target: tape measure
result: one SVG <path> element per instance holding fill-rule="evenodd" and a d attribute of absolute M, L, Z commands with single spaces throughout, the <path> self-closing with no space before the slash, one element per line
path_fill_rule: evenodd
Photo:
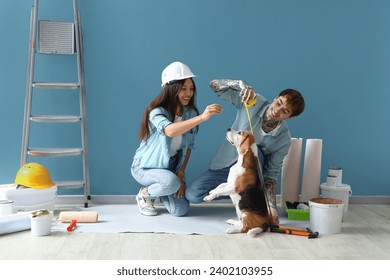
<path fill-rule="evenodd" d="M 244 105 L 246 109 L 247 116 L 251 131 L 252 134 L 254 134 L 253 131 L 253 129 L 251 121 L 249 112 L 248 108 L 254 106 L 256 104 L 257 100 L 256 98 L 251 100 L 248 103 L 244 102 Z"/>

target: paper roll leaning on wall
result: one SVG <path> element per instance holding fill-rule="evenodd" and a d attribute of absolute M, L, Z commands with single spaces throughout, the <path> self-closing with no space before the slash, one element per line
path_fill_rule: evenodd
<path fill-rule="evenodd" d="M 281 197 L 280 201 L 281 209 L 285 210 L 286 206 L 285 201 L 295 202 L 299 201 L 300 181 L 301 156 L 302 150 L 302 138 L 291 138 L 292 142 L 288 153 L 283 161 L 281 179 Z"/>
<path fill-rule="evenodd" d="M 305 153 L 303 174 L 302 179 L 302 184 L 301 197 L 299 201 L 306 202 L 313 198 L 318 198 L 320 194 L 320 183 L 322 152 L 322 139 L 307 139 L 306 144 Z"/>

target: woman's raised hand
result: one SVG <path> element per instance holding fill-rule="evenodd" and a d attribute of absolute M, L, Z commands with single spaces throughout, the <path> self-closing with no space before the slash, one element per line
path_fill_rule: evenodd
<path fill-rule="evenodd" d="M 211 104 L 207 106 L 204 111 L 201 115 L 202 119 L 205 120 L 209 120 L 212 115 L 219 114 L 221 113 L 223 109 L 221 105 L 219 104 Z"/>

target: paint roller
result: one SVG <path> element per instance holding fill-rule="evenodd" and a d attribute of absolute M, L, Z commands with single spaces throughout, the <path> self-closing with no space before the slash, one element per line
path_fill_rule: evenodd
<path fill-rule="evenodd" d="M 98 213 L 94 211 L 68 211 L 64 212 L 60 212 L 59 216 L 59 220 L 63 223 L 70 223 L 68 227 L 67 226 L 67 231 L 69 232 L 73 230 L 77 223 L 96 223 L 98 220 Z"/>

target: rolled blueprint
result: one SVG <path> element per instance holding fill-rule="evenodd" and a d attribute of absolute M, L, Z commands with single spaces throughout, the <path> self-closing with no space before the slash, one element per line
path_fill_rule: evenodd
<path fill-rule="evenodd" d="M 322 148 L 322 139 L 307 139 L 306 143 L 304 164 L 301 195 L 300 201 L 305 202 L 309 201 L 310 199 L 319 197 L 320 193 L 320 180 L 321 170 Z"/>
<path fill-rule="evenodd" d="M 299 201 L 300 181 L 301 156 L 302 148 L 302 138 L 291 138 L 292 142 L 288 153 L 283 161 L 281 179 L 281 200 L 280 198 L 281 209 L 286 209 L 285 201 L 295 202 Z"/>
<path fill-rule="evenodd" d="M 20 213 L 7 215 L 0 217 L 0 235 L 12 233 L 21 231 L 28 230 L 31 228 L 30 214 L 29 212 L 23 212 L 25 213 Z"/>

